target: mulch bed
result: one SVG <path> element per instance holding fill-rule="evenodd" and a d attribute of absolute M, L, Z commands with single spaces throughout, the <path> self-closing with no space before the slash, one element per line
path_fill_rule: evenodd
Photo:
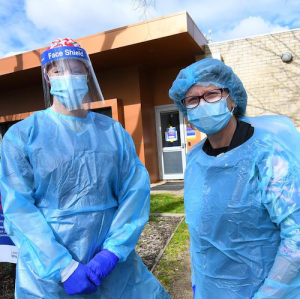
<path fill-rule="evenodd" d="M 144 230 L 137 245 L 136 250 L 138 252 L 147 268 L 151 270 L 154 265 L 159 254 L 164 248 L 167 242 L 171 236 L 174 230 L 180 222 L 182 218 L 178 217 L 171 217 L 151 217 L 151 221 L 149 221 Z M 7 263 L 0 263 L 0 299 L 14 299 L 14 281 L 13 274 L 12 265 Z"/>
<path fill-rule="evenodd" d="M 14 299 L 14 280 L 13 269 L 14 265 L 7 263 L 0 263 L 0 298 L 3 299 Z"/>
<path fill-rule="evenodd" d="M 183 219 L 180 217 L 171 217 L 152 217 L 156 221 L 149 221 L 146 226 L 142 233 L 139 241 L 136 248 L 137 253 L 141 256 L 142 260 L 149 270 L 151 270 L 155 263 L 156 259 L 160 252 L 165 246 L 168 240 L 179 223 Z"/>

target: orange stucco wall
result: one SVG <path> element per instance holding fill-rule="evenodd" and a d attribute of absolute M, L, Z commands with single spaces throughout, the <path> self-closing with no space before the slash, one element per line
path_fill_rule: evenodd
<path fill-rule="evenodd" d="M 118 98 L 122 100 L 124 107 L 124 120 L 125 128 L 132 137 L 136 148 L 137 155 L 145 165 L 144 143 L 142 119 L 140 92 L 138 67 L 129 67 L 96 72 L 97 77 L 104 96 L 104 98 Z"/>
<path fill-rule="evenodd" d="M 152 72 L 144 68 L 140 68 L 140 92 L 142 108 L 143 127 L 145 150 L 145 164 L 147 169 L 149 173 L 151 182 L 157 182 L 159 179 L 159 171 L 156 132 L 155 112 L 154 108 L 153 87 Z"/>
<path fill-rule="evenodd" d="M 172 100 L 168 96 L 168 91 L 179 70 L 194 61 L 196 55 L 204 53 L 205 38 L 186 12 L 176 14 L 144 22 L 81 38 L 79 42 L 88 52 L 105 99 L 118 99 L 115 107 L 118 111 L 119 120 L 132 137 L 135 145 L 137 154 L 148 170 L 152 182 L 156 182 L 159 178 L 159 172 L 155 115 L 155 106 L 160 105 L 172 104 Z M 40 54 L 46 49 L 44 48 L 5 58 L 0 60 L 0 120 L 15 119 L 28 116 L 30 112 L 45 109 L 40 66 Z"/>
<path fill-rule="evenodd" d="M 139 157 L 148 169 L 152 183 L 157 181 L 159 177 L 155 114 L 155 106 L 161 105 L 172 104 L 172 100 L 168 96 L 168 91 L 179 70 L 193 62 L 196 56 L 204 52 L 204 46 L 207 42 L 203 35 L 186 12 L 176 14 L 116 29 L 85 37 L 78 40 L 82 46 L 88 52 L 105 99 L 118 99 L 115 107 L 118 111 L 119 120 L 132 137 Z M 46 49 L 44 48 L 5 58 L 0 60 L 0 120 L 15 119 L 28 116 L 30 112 L 45 109 L 40 66 L 40 54 Z"/>
<path fill-rule="evenodd" d="M 167 68 L 156 70 L 153 74 L 153 88 L 154 106 L 162 105 L 173 104 L 173 100 L 170 99 L 168 94 L 170 88 L 178 73 L 181 69 L 182 67 L 180 66 L 178 67 Z"/>
<path fill-rule="evenodd" d="M 123 109 L 122 113 L 123 117 L 121 121 L 133 139 L 138 156 L 148 170 L 150 176 L 151 182 L 155 182 L 159 180 L 159 173 L 157 143 L 155 115 L 155 106 L 170 104 L 174 104 L 167 94 L 180 69 L 189 64 L 189 61 L 184 64 L 181 64 L 177 67 L 156 68 L 151 70 L 141 66 L 132 66 L 116 69 L 95 71 L 105 99 L 119 98 L 123 104 L 118 109 Z M 9 115 L 40 110 L 44 109 L 44 99 L 42 85 L 42 79 L 41 82 L 19 88 L 11 88 L 1 91 L 1 107 L 0 116 L 4 116 Z M 198 131 L 197 138 L 188 141 L 187 145 L 188 150 L 201 139 Z"/>
<path fill-rule="evenodd" d="M 139 73 L 137 67 L 128 67 L 130 68 L 116 69 L 106 71 L 96 72 L 100 86 L 104 95 L 105 99 L 120 98 L 124 104 L 123 112 L 125 128 L 131 135 L 135 144 L 137 153 L 143 163 L 145 163 L 142 118 L 140 97 L 139 84 Z M 32 85 L 16 88 L 10 88 L 1 91 L 1 107 L 0 116 L 4 116 L 21 113 L 41 110 L 45 108 L 42 81 L 40 77 L 40 82 Z M 40 73 L 36 76 L 41 76 Z"/>
<path fill-rule="evenodd" d="M 0 116 L 4 116 L 14 114 L 35 111 L 43 109 L 45 108 L 44 100 L 42 84 L 42 79 L 40 84 L 31 85 L 26 87 L 16 88 L 8 90 L 1 91 L 1 95 L 0 97 L 1 103 Z"/>
<path fill-rule="evenodd" d="M 205 135 L 200 133 L 197 129 L 196 132 L 196 138 L 194 139 L 187 139 L 187 152 L 202 139 Z M 188 124 L 187 120 L 186 123 L 187 124 Z"/>

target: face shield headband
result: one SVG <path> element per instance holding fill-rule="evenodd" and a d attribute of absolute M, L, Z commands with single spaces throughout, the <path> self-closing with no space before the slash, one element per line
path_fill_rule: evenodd
<path fill-rule="evenodd" d="M 41 63 L 42 67 L 51 62 L 61 59 L 68 59 L 72 58 L 82 60 L 88 63 L 89 59 L 87 54 L 85 50 L 81 48 L 77 47 L 69 47 L 63 46 L 65 47 L 59 47 L 50 49 L 46 51 L 41 54 Z"/>
<path fill-rule="evenodd" d="M 70 110 L 83 109 L 90 109 L 84 104 L 100 101 L 104 101 L 102 93 L 88 55 L 85 50 L 79 47 L 69 46 L 63 46 L 59 47 L 53 48 L 42 53 L 41 60 L 42 69 L 45 106 L 50 107 L 53 103 L 54 96 L 63 106 Z"/>

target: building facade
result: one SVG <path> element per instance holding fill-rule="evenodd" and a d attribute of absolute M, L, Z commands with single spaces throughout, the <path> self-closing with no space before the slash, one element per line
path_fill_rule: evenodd
<path fill-rule="evenodd" d="M 148 170 L 152 182 L 164 179 L 182 179 L 185 167 L 186 152 L 204 136 L 187 125 L 186 121 L 168 96 L 168 92 L 180 69 L 200 59 L 211 56 L 221 59 L 235 71 L 244 83 L 249 96 L 247 114 L 251 116 L 265 114 L 284 114 L 290 116 L 300 128 L 300 119 L 297 112 L 300 108 L 299 91 L 299 47 L 300 30 L 296 30 L 239 40 L 208 44 L 205 38 L 187 13 L 180 13 L 77 39 L 80 45 L 88 52 L 105 99 L 105 103 L 95 102 L 91 104 L 91 110 L 108 115 L 120 122 L 131 135 L 136 147 L 137 154 Z M 40 67 L 40 55 L 46 48 L 42 48 L 0 60 L 0 132 L 2 136 L 10 126 L 37 111 L 45 108 Z M 292 52 L 293 60 L 287 63 L 282 61 L 281 57 L 284 52 Z"/>

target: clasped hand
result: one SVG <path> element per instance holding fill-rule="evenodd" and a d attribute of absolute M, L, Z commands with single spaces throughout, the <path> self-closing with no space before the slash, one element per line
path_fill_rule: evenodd
<path fill-rule="evenodd" d="M 77 268 L 67 280 L 63 284 L 65 290 L 68 295 L 83 294 L 89 294 L 97 292 L 97 286 L 100 286 L 102 280 L 110 274 L 115 267 L 119 259 L 116 255 L 109 251 L 104 249 L 93 258 L 87 265 L 79 264 Z"/>

